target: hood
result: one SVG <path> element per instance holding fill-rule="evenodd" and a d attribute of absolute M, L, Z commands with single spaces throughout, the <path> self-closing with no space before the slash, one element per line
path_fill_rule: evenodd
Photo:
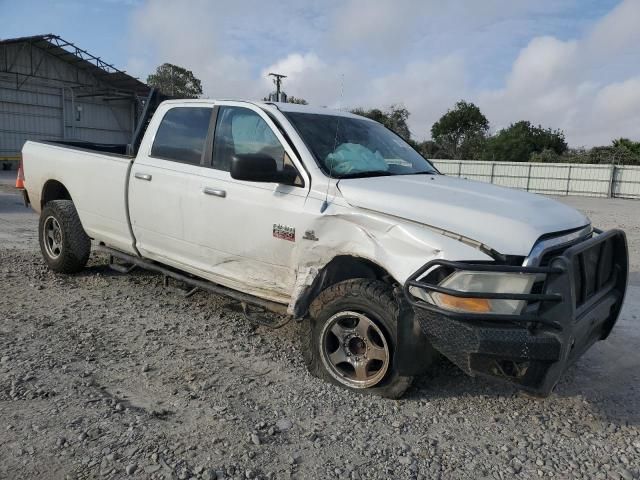
<path fill-rule="evenodd" d="M 354 206 L 402 218 L 452 232 L 480 242 L 502 254 L 527 256 L 536 241 L 543 235 L 582 227 L 589 224 L 589 219 L 576 210 L 559 202 L 543 196 L 481 182 L 477 182 L 443 175 L 412 175 L 346 179 L 340 180 L 338 187 L 347 202 Z"/>

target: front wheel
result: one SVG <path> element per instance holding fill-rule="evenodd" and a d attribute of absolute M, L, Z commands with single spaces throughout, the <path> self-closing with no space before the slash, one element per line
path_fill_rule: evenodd
<path fill-rule="evenodd" d="M 62 273 L 74 273 L 80 271 L 86 264 L 90 255 L 91 242 L 83 228 L 73 202 L 69 200 L 55 200 L 47 203 L 41 213 L 39 225 L 39 241 L 42 254 L 44 259 L 51 270 Z"/>
<path fill-rule="evenodd" d="M 399 398 L 411 384 L 412 378 L 399 375 L 393 361 L 397 340 L 397 323 L 399 308 L 390 286 L 380 281 L 365 279 L 354 279 L 337 283 L 320 293 L 310 307 L 311 317 L 303 330 L 305 361 L 311 373 L 318 377 L 355 391 L 374 394 L 391 398 Z"/>

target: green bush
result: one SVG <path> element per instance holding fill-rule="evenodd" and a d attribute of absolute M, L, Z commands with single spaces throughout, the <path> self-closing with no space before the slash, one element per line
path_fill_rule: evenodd
<path fill-rule="evenodd" d="M 553 163 L 559 163 L 563 162 L 566 155 L 560 155 L 553 150 L 548 148 L 538 152 L 533 152 L 530 157 L 530 162 Z"/>
<path fill-rule="evenodd" d="M 533 125 L 527 121 L 519 121 L 500 131 L 495 135 L 487 140 L 485 147 L 482 153 L 482 159 L 489 161 L 522 162 L 530 161 L 533 154 L 549 150 L 559 155 L 563 154 L 568 148 L 563 131 Z"/>
<path fill-rule="evenodd" d="M 622 146 L 615 146 L 600 146 L 589 149 L 571 149 L 561 155 L 557 155 L 555 152 L 548 150 L 532 154 L 530 160 L 532 162 L 555 163 L 572 163 L 595 164 L 637 165 L 640 165 L 640 154 L 636 154 L 633 150 Z"/>

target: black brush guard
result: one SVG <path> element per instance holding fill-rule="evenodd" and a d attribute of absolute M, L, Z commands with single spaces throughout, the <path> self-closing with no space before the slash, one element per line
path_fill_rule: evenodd
<path fill-rule="evenodd" d="M 436 260 L 429 262 L 409 277 L 404 286 L 404 294 L 413 307 L 420 327 L 434 347 L 469 374 L 488 376 L 508 381 L 534 394 L 545 396 L 550 393 L 567 367 L 587 350 L 594 342 L 607 338 L 619 315 L 625 294 L 628 271 L 628 254 L 625 234 L 620 230 L 610 230 L 570 247 L 561 254 L 551 259 L 546 266 L 516 266 Z M 466 292 L 448 289 L 420 279 L 435 267 L 447 267 L 453 270 L 536 274 L 544 283 L 539 293 L 511 294 L 488 292 Z M 518 315 L 466 313 L 450 311 L 423 300 L 413 294 L 412 287 L 428 292 L 439 292 L 454 296 L 472 298 L 524 300 L 528 306 Z"/>

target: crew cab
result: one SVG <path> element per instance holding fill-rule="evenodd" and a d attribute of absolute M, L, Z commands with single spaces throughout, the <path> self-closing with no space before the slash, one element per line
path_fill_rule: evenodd
<path fill-rule="evenodd" d="M 443 175 L 399 136 L 375 121 L 346 112 L 299 105 L 243 101 L 169 100 L 159 105 L 136 147 L 57 141 L 28 141 L 22 150 L 25 197 L 40 215 L 39 236 L 43 259 L 54 272 L 75 273 L 86 265 L 92 245 L 108 253 L 112 264 L 124 271 L 137 265 L 193 285 L 303 321 L 303 353 L 311 373 L 347 388 L 392 397 L 402 396 L 414 377 L 426 371 L 438 351 L 469 374 L 501 379 L 540 396 L 550 393 L 568 366 L 596 341 L 607 338 L 617 319 L 625 294 L 628 265 L 626 239 L 622 230 L 600 231 L 583 214 L 549 197 Z"/>

